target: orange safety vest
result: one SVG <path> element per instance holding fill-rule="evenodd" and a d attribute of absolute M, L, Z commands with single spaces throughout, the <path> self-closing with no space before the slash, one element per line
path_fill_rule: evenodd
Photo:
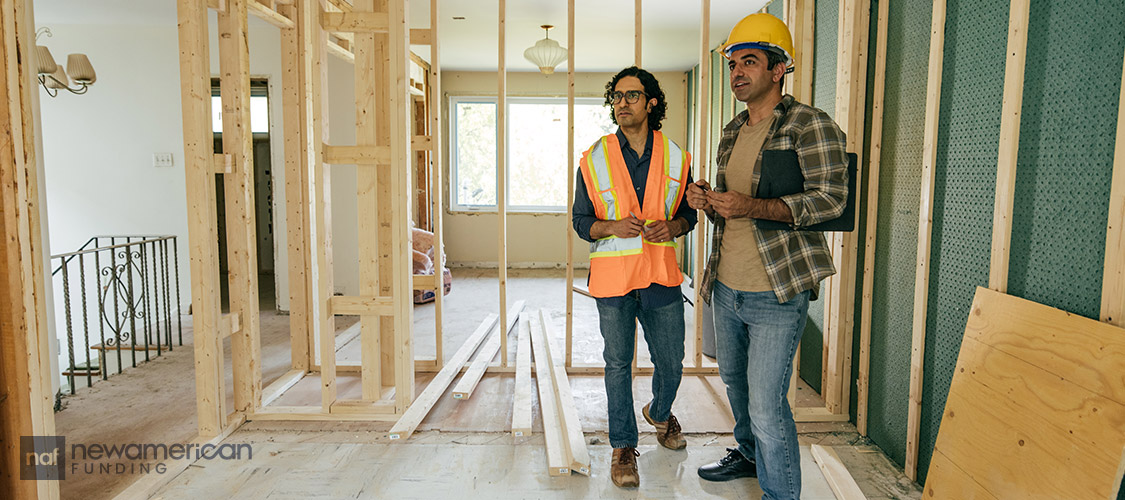
<path fill-rule="evenodd" d="M 672 220 L 683 198 L 686 178 L 690 168 L 691 156 L 659 131 L 655 131 L 643 206 L 639 202 L 616 134 L 605 135 L 583 154 L 580 169 L 597 218 L 601 220 L 620 220 L 634 214 L 648 222 L 656 220 Z M 622 296 L 633 290 L 645 288 L 655 283 L 667 286 L 679 286 L 684 279 L 675 258 L 676 242 L 655 243 L 645 240 L 643 234 L 633 238 L 620 238 L 611 235 L 591 243 L 589 290 L 594 297 L 611 297 Z"/>

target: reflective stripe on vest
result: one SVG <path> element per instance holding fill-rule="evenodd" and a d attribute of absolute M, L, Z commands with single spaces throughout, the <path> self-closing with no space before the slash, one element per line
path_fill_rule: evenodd
<path fill-rule="evenodd" d="M 641 254 L 643 251 L 643 245 L 641 237 L 627 238 L 621 238 L 614 236 L 610 236 L 594 241 L 590 246 L 590 258 L 610 257 Z"/>
<path fill-rule="evenodd" d="M 673 211 L 676 207 L 676 202 L 680 197 L 682 185 L 678 180 L 683 175 L 686 161 L 686 155 L 679 147 L 666 136 L 664 136 L 664 153 L 665 191 L 664 201 L 666 218 L 670 221 L 673 217 Z"/>
<path fill-rule="evenodd" d="M 612 190 L 613 180 L 606 151 L 608 147 L 606 138 L 604 137 L 595 143 L 588 157 L 589 170 L 597 191 L 606 209 L 606 213 L 612 215 L 614 220 L 619 220 L 624 217 L 618 211 L 621 205 L 616 198 L 615 192 Z"/>

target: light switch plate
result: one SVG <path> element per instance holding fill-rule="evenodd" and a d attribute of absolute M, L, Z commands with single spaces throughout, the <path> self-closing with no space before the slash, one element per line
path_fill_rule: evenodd
<path fill-rule="evenodd" d="M 153 167 L 173 167 L 173 157 L 172 153 L 153 153 Z"/>

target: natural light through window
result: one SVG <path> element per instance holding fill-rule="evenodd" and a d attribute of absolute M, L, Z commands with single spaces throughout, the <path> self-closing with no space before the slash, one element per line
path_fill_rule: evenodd
<path fill-rule="evenodd" d="M 567 107 L 565 98 L 531 98 L 509 97 L 508 101 L 507 178 L 508 205 L 511 211 L 538 212 L 563 211 L 567 200 L 567 177 L 574 175 L 582 152 L 599 137 L 617 130 L 600 98 L 575 99 L 575 164 L 567 166 Z M 496 107 L 494 98 L 452 97 L 451 103 L 453 119 L 451 124 L 453 151 L 452 157 L 453 205 L 454 210 L 494 210 L 496 202 Z"/>
<path fill-rule="evenodd" d="M 268 98 L 264 96 L 251 96 L 250 101 L 251 123 L 251 133 L 268 133 L 269 120 L 268 119 Z M 212 96 L 212 101 L 211 105 L 213 133 L 222 133 L 222 104 L 220 96 Z"/>

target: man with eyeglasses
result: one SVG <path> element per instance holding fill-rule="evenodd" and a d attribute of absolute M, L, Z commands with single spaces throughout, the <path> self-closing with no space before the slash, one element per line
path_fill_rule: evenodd
<path fill-rule="evenodd" d="M 670 411 L 681 380 L 685 333 L 683 300 L 679 287 L 683 278 L 676 259 L 676 238 L 690 231 L 696 223 L 698 214 L 683 201 L 685 187 L 691 183 L 691 156 L 659 131 L 667 108 L 664 93 L 652 73 L 631 66 L 616 74 L 606 86 L 606 105 L 612 107 L 611 118 L 620 127 L 616 133 L 602 137 L 582 155 L 573 204 L 573 227 L 580 237 L 590 242 L 589 291 L 596 299 L 604 344 L 605 380 L 608 406 L 609 436 L 612 447 L 611 478 L 618 487 L 639 487 L 636 458 L 638 437 L 632 391 L 632 366 L 637 320 L 641 325 L 654 367 L 652 382 L 653 399 L 641 409 L 645 419 L 656 428 L 657 442 L 668 449 L 679 450 L 686 446 L 679 423 Z"/>

